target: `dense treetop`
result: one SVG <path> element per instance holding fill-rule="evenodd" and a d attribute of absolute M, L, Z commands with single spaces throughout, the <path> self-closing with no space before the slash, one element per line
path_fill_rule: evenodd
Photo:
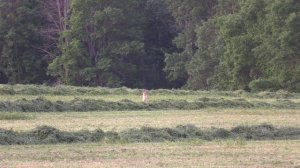
<path fill-rule="evenodd" d="M 209 89 L 232 90 L 240 89 L 256 91 L 286 89 L 292 91 L 300 92 L 300 1 L 294 0 L 149 0 L 1 0 L 0 8 L 0 83 L 44 83 L 51 84 L 59 83 L 82 86 L 94 86 L 117 87 L 124 86 L 134 88 L 173 88 L 184 87 L 190 89 Z"/>

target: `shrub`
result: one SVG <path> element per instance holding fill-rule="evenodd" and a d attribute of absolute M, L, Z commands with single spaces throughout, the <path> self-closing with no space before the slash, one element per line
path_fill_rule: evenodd
<path fill-rule="evenodd" d="M 300 82 L 294 86 L 291 90 L 296 92 L 299 93 L 300 93 Z"/>

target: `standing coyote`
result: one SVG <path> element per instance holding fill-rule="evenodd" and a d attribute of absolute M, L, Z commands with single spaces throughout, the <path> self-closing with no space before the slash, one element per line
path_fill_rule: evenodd
<path fill-rule="evenodd" d="M 143 90 L 142 94 L 142 98 L 143 102 L 147 103 L 149 98 L 149 91 L 147 90 Z"/>

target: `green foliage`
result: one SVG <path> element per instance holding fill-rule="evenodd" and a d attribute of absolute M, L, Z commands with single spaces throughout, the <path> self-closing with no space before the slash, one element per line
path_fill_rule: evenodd
<path fill-rule="evenodd" d="M 249 88 L 252 89 L 250 90 L 255 92 L 262 91 L 267 91 L 265 90 L 275 91 L 281 89 L 280 83 L 275 80 L 259 79 L 255 80 L 254 80 L 249 83 Z"/>
<path fill-rule="evenodd" d="M 163 50 L 167 50 L 172 47 L 171 40 L 174 34 L 170 27 L 172 18 L 165 6 L 163 1 L 158 1 L 146 0 L 142 1 L 134 0 L 126 1 L 114 0 L 109 3 L 105 1 L 91 1 L 77 0 L 72 2 L 72 14 L 69 22 L 71 29 L 64 32 L 64 36 L 68 43 L 62 43 L 62 55 L 54 60 L 49 67 L 49 73 L 63 80 L 64 83 L 75 85 L 85 85 L 115 87 L 125 86 L 150 88 L 168 86 L 164 73 L 162 71 L 164 64 L 164 54 Z"/>
<path fill-rule="evenodd" d="M 184 49 L 178 55 L 180 58 L 170 61 L 167 55 L 167 69 L 170 62 L 173 69 L 177 69 L 181 72 L 186 72 L 188 77 L 187 83 L 187 87 L 193 89 L 210 89 L 214 88 L 230 90 L 241 89 L 249 90 L 249 83 L 260 78 L 267 79 L 273 79 L 278 82 L 284 88 L 296 91 L 296 86 L 299 82 L 299 64 L 299 29 L 295 29 L 299 26 L 299 16 L 300 6 L 298 1 L 291 0 L 287 1 L 249 0 L 241 1 L 232 0 L 228 1 L 219 1 L 215 7 L 216 12 L 210 15 L 210 19 L 194 21 L 193 25 L 199 25 L 191 29 L 198 33 L 193 35 L 195 39 L 195 52 L 190 54 L 190 59 L 183 60 Z M 192 30 L 181 30 L 187 33 Z M 187 71 L 183 71 L 180 66 L 184 67 Z"/>
<path fill-rule="evenodd" d="M 196 28 L 197 35 L 198 39 L 196 43 L 198 49 L 194 56 L 191 60 L 187 66 L 187 70 L 190 76 L 187 82 L 187 87 L 194 89 L 209 89 L 214 88 L 211 86 L 217 85 L 214 80 L 216 72 L 216 69 L 220 62 L 220 58 L 224 52 L 224 43 L 220 37 L 219 37 L 215 21 L 211 19 L 204 23 L 203 25 Z M 225 81 L 221 82 L 220 81 L 220 85 L 225 83 Z"/>
<path fill-rule="evenodd" d="M 171 82 L 166 79 L 166 75 L 164 71 L 165 65 L 164 58 L 165 60 L 165 53 L 173 51 L 175 47 L 172 41 L 176 35 L 176 31 L 175 20 L 167 6 L 165 0 L 146 0 L 144 6 L 144 11 L 138 15 L 144 14 L 144 20 L 141 24 L 143 28 L 143 34 L 145 53 L 143 57 L 141 57 L 140 65 L 138 67 L 139 75 L 143 82 L 142 87 L 145 88 L 151 88 L 155 89 L 160 88 L 169 88 L 173 87 L 177 88 L 183 85 L 179 82 Z"/>
<path fill-rule="evenodd" d="M 13 1 L 0 1 L 0 60 L 1 58 L 0 67 L 0 76 L 4 76 L 2 80 L 3 82 L 7 81 L 10 83 L 40 83 L 44 82 L 47 78 L 46 74 L 47 64 L 47 59 L 43 56 L 42 52 L 38 48 L 42 47 L 43 41 L 42 37 L 39 33 L 39 29 L 44 23 L 39 13 L 39 5 L 38 1 L 34 0 L 29 0 L 17 1 L 11 0 Z"/>
<path fill-rule="evenodd" d="M 277 81 L 282 88 L 286 90 L 299 92 L 300 78 L 300 34 L 299 30 L 300 22 L 300 3 L 296 0 L 191 0 L 113 0 L 79 0 L 63 1 L 72 3 L 58 7 L 56 3 L 34 0 L 13 0 L 0 2 L 0 83 L 60 83 L 83 86 L 91 86 L 143 88 L 153 89 L 160 88 L 177 88 L 182 87 L 195 90 L 201 89 L 236 90 L 240 89 L 250 91 L 249 84 L 256 83 L 261 79 L 271 79 Z M 65 8 L 61 14 L 58 9 Z M 47 9 L 46 5 L 52 6 Z"/>
<path fill-rule="evenodd" d="M 166 54 L 165 60 L 166 64 L 165 70 L 168 74 L 168 78 L 171 80 L 185 80 L 190 77 L 187 71 L 186 67 L 187 63 L 191 60 L 197 49 L 195 43 L 197 39 L 196 36 L 195 28 L 203 22 L 208 18 L 216 2 L 215 0 L 201 0 L 203 1 L 195 0 L 166 0 L 167 3 L 171 11 L 173 16 L 177 22 L 178 28 L 180 31 L 174 41 L 178 50 L 171 53 Z"/>
<path fill-rule="evenodd" d="M 72 2 L 72 15 L 70 21 L 71 29 L 63 33 L 68 42 L 62 46 L 62 56 L 57 58 L 50 66 L 50 74 L 55 75 L 63 79 L 66 84 L 80 85 L 91 84 L 95 85 L 117 87 L 122 83 L 119 73 L 126 73 L 127 70 L 134 68 L 133 64 L 127 64 L 128 69 L 123 69 L 120 63 L 120 59 L 126 59 L 126 57 L 133 57 L 134 54 L 141 53 L 141 44 L 137 41 L 138 39 L 131 33 L 139 31 L 132 26 L 132 20 L 128 20 L 130 11 L 133 7 L 126 3 L 116 0 L 109 4 L 104 1 L 100 2 L 96 1 L 87 1 L 77 0 Z M 113 73 L 113 68 L 117 72 Z"/>

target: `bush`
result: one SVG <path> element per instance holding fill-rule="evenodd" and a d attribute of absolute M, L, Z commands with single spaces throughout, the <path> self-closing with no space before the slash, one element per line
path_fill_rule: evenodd
<path fill-rule="evenodd" d="M 296 93 L 300 93 L 300 82 L 294 85 L 294 86 L 290 88 L 290 90 L 296 92 Z"/>
<path fill-rule="evenodd" d="M 249 83 L 249 88 L 252 89 L 250 90 L 254 92 L 265 91 L 275 91 L 281 89 L 281 87 L 278 81 L 274 80 L 262 79 L 257 79 L 259 80 L 254 80 Z"/>

